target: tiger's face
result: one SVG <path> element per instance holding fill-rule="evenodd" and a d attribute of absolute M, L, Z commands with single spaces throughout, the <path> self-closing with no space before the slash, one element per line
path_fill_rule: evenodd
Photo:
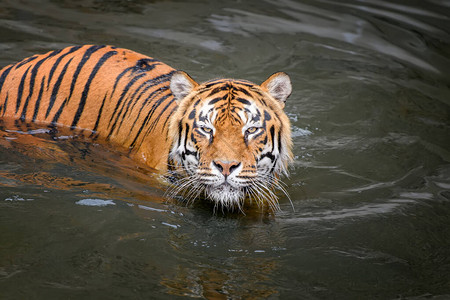
<path fill-rule="evenodd" d="M 192 200 L 203 193 L 218 206 L 229 208 L 237 207 L 241 210 L 245 199 L 255 200 L 259 204 L 267 203 L 274 210 L 278 209 L 278 202 L 272 188 L 273 186 L 281 188 L 278 181 L 278 174 L 287 173 L 287 165 L 292 160 L 290 122 L 283 110 L 285 101 L 291 92 L 291 84 L 288 76 L 284 73 L 277 73 L 268 78 L 263 84 L 257 85 L 247 81 L 230 79 L 210 81 L 199 85 L 184 72 L 177 72 L 172 77 L 170 87 L 179 106 L 175 114 L 171 117 L 169 134 L 174 137 L 170 155 L 171 164 L 176 166 L 174 171 L 183 176 L 173 190 L 174 194 L 182 193 Z"/>

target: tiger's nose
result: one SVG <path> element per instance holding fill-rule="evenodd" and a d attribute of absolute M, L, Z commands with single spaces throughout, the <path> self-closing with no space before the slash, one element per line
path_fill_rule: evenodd
<path fill-rule="evenodd" d="M 226 161 L 213 161 L 214 166 L 226 177 L 230 175 L 233 171 L 239 167 L 241 163 L 236 161 L 230 161 L 232 162 Z"/>

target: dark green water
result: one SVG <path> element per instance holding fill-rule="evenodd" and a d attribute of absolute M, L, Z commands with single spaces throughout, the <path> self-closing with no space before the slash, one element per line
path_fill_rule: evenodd
<path fill-rule="evenodd" d="M 235 77 L 260 82 L 275 71 L 286 71 L 292 78 L 294 89 L 286 108 L 293 125 L 295 161 L 290 178 L 285 180 L 295 211 L 285 196 L 280 199 L 282 212 L 270 217 L 256 212 L 245 215 L 213 215 L 211 207 L 199 205 L 192 207 L 163 202 L 164 188 L 152 174 L 110 149 L 61 134 L 54 138 L 46 130 L 25 127 L 20 132 L 8 130 L 1 123 L 0 140 L 0 299 L 173 299 L 177 298 L 286 299 L 450 299 L 450 4 L 447 0 L 397 1 L 358 0 L 252 1 L 59 1 L 0 1 L 0 67 L 28 56 L 75 44 L 111 44 L 147 54 L 185 71 L 199 81 L 220 77 Z"/>

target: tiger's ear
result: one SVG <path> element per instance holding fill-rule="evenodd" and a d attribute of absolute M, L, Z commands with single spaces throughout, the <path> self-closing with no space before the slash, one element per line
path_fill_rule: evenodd
<path fill-rule="evenodd" d="M 170 88 L 178 104 L 179 104 L 182 99 L 183 99 L 198 85 L 186 72 L 182 71 L 177 71 L 172 75 L 170 83 Z"/>
<path fill-rule="evenodd" d="M 282 72 L 277 72 L 272 75 L 265 81 L 261 85 L 261 87 L 268 91 L 271 96 L 278 101 L 282 104 L 283 108 L 286 101 L 292 91 L 292 87 L 291 82 L 289 77 L 286 73 Z"/>

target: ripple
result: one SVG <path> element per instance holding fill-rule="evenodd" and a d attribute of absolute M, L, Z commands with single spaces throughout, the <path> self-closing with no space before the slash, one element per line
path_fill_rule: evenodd
<path fill-rule="evenodd" d="M 329 210 L 317 212 L 299 214 L 296 218 L 284 219 L 285 222 L 290 223 L 299 223 L 321 221 L 325 221 L 338 220 L 352 218 L 360 218 L 375 215 L 385 214 L 393 212 L 396 209 L 405 204 L 415 203 L 415 201 L 411 199 L 393 199 L 384 203 L 368 204 L 363 205 L 353 208 L 345 208 L 338 210 Z"/>
<path fill-rule="evenodd" d="M 424 192 L 404 192 L 400 194 L 400 197 L 414 199 L 430 200 L 434 198 L 433 194 L 432 193 Z"/>
<path fill-rule="evenodd" d="M 55 37 L 51 35 L 38 28 L 35 26 L 30 25 L 21 21 L 10 20 L 0 19 L 0 28 L 5 28 L 20 32 L 21 32 L 33 35 L 38 36 L 42 38 L 53 38 Z"/>
<path fill-rule="evenodd" d="M 365 19 L 345 13 L 339 13 L 336 11 L 319 8 L 290 1 L 282 1 L 278 4 L 287 7 L 278 9 L 283 13 L 291 17 L 290 19 L 253 13 L 232 8 L 224 9 L 231 14 L 231 16 L 214 14 L 208 19 L 217 30 L 224 32 L 230 32 L 248 37 L 255 34 L 267 33 L 278 34 L 295 34 L 300 33 L 313 35 L 322 38 L 331 39 L 351 44 L 380 53 L 411 64 L 423 69 L 437 73 L 441 73 L 438 69 L 421 58 L 390 42 L 383 37 L 375 26 Z M 426 26 L 423 24 L 418 24 L 422 27 Z"/>
<path fill-rule="evenodd" d="M 38 129 L 26 131 L 14 130 L 10 130 L 6 129 L 5 131 L 7 132 L 23 134 L 27 135 L 44 134 L 50 133 L 51 130 L 50 129 L 46 129 L 40 128 L 42 129 Z"/>
<path fill-rule="evenodd" d="M 292 137 L 297 137 L 308 136 L 312 134 L 311 130 L 299 128 L 294 126 L 292 126 Z"/>
<path fill-rule="evenodd" d="M 164 39 L 176 42 L 182 44 L 187 44 L 191 46 L 197 46 L 211 51 L 220 52 L 224 52 L 228 49 L 226 48 L 221 41 L 218 41 L 211 37 L 192 33 L 188 32 L 184 32 L 168 29 L 157 29 L 138 27 L 130 26 L 122 27 L 122 29 L 126 31 L 134 34 L 138 34 L 151 37 Z"/>
<path fill-rule="evenodd" d="M 24 198 L 18 195 L 14 195 L 11 197 L 5 198 L 4 201 L 16 202 L 19 201 L 19 202 L 26 201 L 32 201 L 35 199 L 29 198 Z"/>
<path fill-rule="evenodd" d="M 113 200 L 92 199 L 91 199 L 83 199 L 78 201 L 74 204 L 86 206 L 93 206 L 102 207 L 110 205 L 116 205 Z"/>

